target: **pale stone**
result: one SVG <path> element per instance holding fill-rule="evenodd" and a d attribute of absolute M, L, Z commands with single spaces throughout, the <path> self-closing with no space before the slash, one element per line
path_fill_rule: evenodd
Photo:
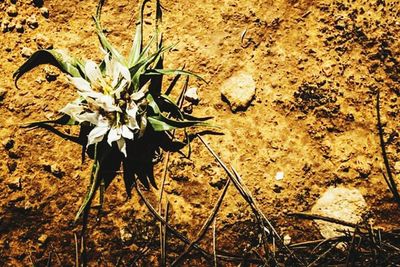
<path fill-rule="evenodd" d="M 282 171 L 280 171 L 276 173 L 275 178 L 277 180 L 282 180 L 284 177 L 284 172 Z"/>
<path fill-rule="evenodd" d="M 234 112 L 242 110 L 246 110 L 249 106 L 252 100 L 254 99 L 256 91 L 256 84 L 251 75 L 245 72 L 240 72 L 226 80 L 223 84 L 221 88 L 221 93 L 222 95 L 230 105 L 232 111 Z"/>
<path fill-rule="evenodd" d="M 6 11 L 9 16 L 11 17 L 15 17 L 19 14 L 18 13 L 17 9 L 15 5 L 10 5 L 7 9 Z"/>
<path fill-rule="evenodd" d="M 27 25 L 32 29 L 34 29 L 38 27 L 39 25 L 35 15 L 31 15 L 26 21 Z"/>
<path fill-rule="evenodd" d="M 367 213 L 368 207 L 362 195 L 359 190 L 342 187 L 335 188 L 331 187 L 326 191 L 311 209 L 311 213 L 314 214 L 336 219 L 355 224 L 362 222 L 362 217 Z M 321 233 L 324 238 L 330 238 L 343 235 L 343 231 L 353 230 L 352 228 L 338 224 L 328 222 L 320 220 L 315 220 Z"/>
<path fill-rule="evenodd" d="M 284 245 L 287 246 L 291 244 L 291 239 L 290 235 L 286 234 L 285 236 L 284 234 L 283 241 Z"/>
<path fill-rule="evenodd" d="M 187 90 L 185 94 L 185 99 L 190 102 L 195 104 L 199 102 L 199 97 L 197 93 L 197 87 L 192 87 L 188 89 Z"/>
<path fill-rule="evenodd" d="M 33 54 L 33 50 L 27 47 L 23 47 L 21 51 L 21 55 L 24 57 L 29 57 Z"/>
<path fill-rule="evenodd" d="M 120 229 L 120 233 L 121 239 L 124 243 L 128 243 L 128 242 L 132 241 L 133 237 L 133 236 L 127 228 L 123 227 L 121 228 Z"/>

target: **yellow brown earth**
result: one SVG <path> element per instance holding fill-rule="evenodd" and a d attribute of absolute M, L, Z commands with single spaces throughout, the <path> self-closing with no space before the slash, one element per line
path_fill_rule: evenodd
<path fill-rule="evenodd" d="M 203 76 L 208 84 L 191 78 L 191 86 L 198 86 L 200 101 L 192 113 L 201 116 L 211 116 L 223 135 L 208 134 L 202 136 L 226 163 L 234 166 L 255 200 L 282 237 L 288 235 L 293 243 L 322 238 L 315 223 L 287 216 L 293 212 L 309 212 L 316 201 L 329 187 L 342 186 L 359 189 L 369 207 L 368 217 L 375 227 L 387 230 L 398 228 L 399 210 L 382 176 L 383 164 L 377 127 L 376 104 L 378 91 L 380 91 L 381 111 L 389 159 L 396 176 L 400 173 L 399 105 L 400 85 L 400 5 L 397 0 L 355 1 L 280 0 L 274 1 L 239 0 L 203 1 L 161 1 L 163 8 L 163 38 L 167 44 L 176 44 L 175 48 L 165 55 L 166 68 L 186 68 Z M 101 56 L 91 16 L 95 13 L 97 1 L 57 0 L 34 1 L 28 0 L 1 0 L 0 5 L 1 32 L 0 37 L 0 141 L 0 266 L 45 266 L 51 254 L 53 266 L 72 266 L 75 262 L 75 244 L 74 233 L 79 234 L 80 224 L 74 225 L 73 220 L 88 186 L 91 160 L 81 163 L 81 147 L 44 129 L 28 130 L 19 126 L 28 122 L 56 117 L 59 109 L 75 98 L 75 91 L 63 74 L 53 67 L 41 66 L 23 77 L 16 88 L 11 76 L 33 51 L 43 48 L 63 49 L 80 58 L 99 60 Z M 145 266 L 160 265 L 159 231 L 157 222 L 134 191 L 131 199 L 127 199 L 122 179 L 118 177 L 107 190 L 101 221 L 93 213 L 89 221 L 87 252 L 89 266 L 130 266 L 134 264 Z M 227 176 L 196 137 L 192 143 L 192 154 L 189 160 L 178 153 L 171 154 L 165 189 L 170 205 L 168 221 L 191 240 L 195 239 L 222 191 Z M 234 187 L 230 186 L 216 219 L 216 245 L 220 249 L 243 258 L 259 245 L 259 230 L 253 213 Z M 102 21 L 110 40 L 123 52 L 129 51 L 138 8 L 138 1 L 110 1 L 104 5 Z M 248 109 L 233 112 L 221 96 L 221 87 L 230 77 L 243 72 L 250 74 L 256 83 L 256 94 Z M 185 248 L 184 244 L 171 235 L 167 235 L 167 260 L 170 264 Z M 186 257 L 185 266 L 207 266 L 213 264 L 195 252 Z M 212 231 L 209 232 L 200 245 L 212 254 L 213 246 Z M 154 12 L 150 2 L 145 13 L 146 28 L 150 29 Z M 163 160 L 155 166 L 157 185 L 162 183 Z M 78 128 L 58 127 L 59 132 L 70 135 L 78 135 Z M 146 192 L 153 205 L 157 207 L 158 190 Z M 226 266 L 234 263 L 221 260 L 220 264 Z M 276 175 L 283 172 L 283 179 L 276 179 Z"/>

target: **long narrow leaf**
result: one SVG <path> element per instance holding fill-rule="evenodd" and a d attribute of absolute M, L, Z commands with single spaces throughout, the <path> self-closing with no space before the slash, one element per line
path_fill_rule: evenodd
<path fill-rule="evenodd" d="M 140 8 L 137 27 L 136 28 L 135 36 L 133 40 L 132 47 L 128 57 L 128 67 L 132 67 L 139 59 L 140 56 L 142 52 L 143 42 L 143 16 L 145 5 L 149 0 L 143 0 Z"/>
<path fill-rule="evenodd" d="M 99 175 L 100 165 L 97 159 L 97 144 L 95 147 L 95 154 L 93 166 L 91 172 L 90 183 L 89 188 L 86 194 L 83 202 L 75 217 L 75 221 L 77 221 L 83 212 L 85 210 L 90 207 L 91 202 L 96 191 L 98 187 L 98 179 Z"/>
<path fill-rule="evenodd" d="M 96 32 L 98 36 L 100 42 L 104 50 L 105 50 L 108 52 L 121 63 L 127 66 L 125 58 L 116 50 L 108 40 L 103 31 L 103 29 L 101 25 L 99 20 L 95 17 L 93 17 L 95 24 L 96 28 Z"/>
<path fill-rule="evenodd" d="M 193 76 L 201 80 L 206 83 L 208 83 L 206 80 L 199 75 L 191 72 L 182 70 L 158 69 L 153 69 L 146 71 L 144 75 L 152 76 L 153 75 L 180 75 L 189 76 Z"/>
<path fill-rule="evenodd" d="M 70 56 L 63 51 L 59 50 L 39 50 L 34 52 L 30 58 L 20 67 L 18 69 L 13 75 L 14 80 L 16 85 L 18 80 L 22 76 L 27 72 L 40 65 L 45 64 L 50 64 L 56 67 L 62 71 L 74 77 L 81 77 L 81 70 L 83 69 L 82 65 L 80 61 Z"/>

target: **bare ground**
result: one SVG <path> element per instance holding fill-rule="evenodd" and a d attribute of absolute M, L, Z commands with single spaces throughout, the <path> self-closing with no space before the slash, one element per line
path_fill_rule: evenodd
<path fill-rule="evenodd" d="M 381 91 L 381 108 L 389 158 L 395 173 L 400 173 L 398 122 L 400 86 L 400 26 L 399 22 L 400 8 L 398 1 L 320 1 L 302 0 L 254 1 L 250 0 L 202 1 L 161 1 L 164 8 L 163 32 L 166 43 L 177 45 L 173 52 L 166 54 L 167 67 L 176 68 L 186 64 L 187 68 L 204 76 L 208 84 L 193 80 L 191 84 L 199 87 L 201 101 L 193 113 L 214 116 L 214 123 L 221 126 L 224 134 L 203 136 L 224 161 L 235 167 L 264 212 L 281 235 L 290 234 L 293 243 L 321 237 L 314 223 L 286 216 L 291 212 L 307 212 L 327 187 L 342 185 L 359 189 L 368 203 L 374 226 L 389 230 L 398 227 L 399 211 L 382 177 L 382 160 L 377 132 L 376 105 L 377 90 Z M 24 47 L 35 50 L 49 42 L 56 48 L 65 49 L 82 58 L 100 59 L 100 52 L 90 15 L 95 12 L 97 1 L 43 1 L 49 12 L 49 18 L 42 17 L 40 8 L 27 1 L 16 1 L 17 15 L 11 18 L 6 11 L 14 3 L 0 0 L 0 19 L 17 23 L 35 13 L 39 26 L 33 29 L 23 24 L 24 32 L 13 31 L 0 33 L 0 90 L 0 138 L 3 144 L 0 148 L 0 264 L 7 266 L 45 265 L 52 252 L 54 265 L 70 266 L 74 264 L 75 250 L 74 233 L 80 229 L 72 223 L 88 183 L 90 161 L 80 163 L 80 147 L 43 129 L 28 130 L 19 127 L 20 123 L 54 117 L 59 109 L 74 98 L 74 91 L 62 74 L 48 81 L 45 76 L 56 69 L 41 67 L 23 77 L 17 89 L 12 82 L 12 73 L 26 60 L 21 53 Z M 159 265 L 158 225 L 137 195 L 127 200 L 120 177 L 107 189 L 102 221 L 96 221 L 94 212 L 89 226 L 88 258 L 91 266 L 129 265 L 144 248 L 149 248 L 138 265 Z M 167 196 L 170 203 L 169 222 L 193 240 L 221 192 L 226 176 L 198 139 L 194 139 L 191 159 L 172 153 L 166 185 Z M 250 209 L 234 188 L 230 186 L 216 221 L 217 246 L 236 255 L 243 256 L 259 243 L 259 230 Z M 112 41 L 124 52 L 129 49 L 138 2 L 125 1 L 107 1 L 104 11 L 103 22 Z M 256 97 L 247 111 L 234 114 L 220 96 L 221 84 L 237 71 L 250 72 L 257 84 Z M 168 237 L 168 262 L 172 261 L 185 247 L 174 237 Z M 189 266 L 212 264 L 194 252 L 185 263 Z M 210 234 L 200 244 L 212 253 L 212 239 Z M 151 191 L 145 194 L 157 207 L 157 192 Z M 121 241 L 121 228 L 133 235 L 127 242 Z M 156 165 L 157 183 L 161 184 L 162 164 Z M 62 133 L 77 134 L 78 129 L 59 128 Z M 284 179 L 277 181 L 274 174 L 284 171 Z M 49 237 L 42 243 L 37 239 L 44 234 Z M 16 186 L 15 179 L 21 179 L 21 187 Z M 154 15 L 149 7 L 147 17 Z"/>

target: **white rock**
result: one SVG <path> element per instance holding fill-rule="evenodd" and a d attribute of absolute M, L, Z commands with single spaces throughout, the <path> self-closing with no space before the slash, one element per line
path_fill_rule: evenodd
<path fill-rule="evenodd" d="M 32 29 L 34 29 L 38 27 L 38 25 L 39 25 L 35 15 L 34 14 L 30 16 L 26 21 L 27 25 Z"/>
<path fill-rule="evenodd" d="M 188 88 L 185 94 L 185 99 L 190 102 L 193 103 L 198 103 L 199 101 L 199 97 L 197 93 L 197 87 L 191 87 L 189 88 Z"/>
<path fill-rule="evenodd" d="M 120 228 L 120 230 L 121 240 L 125 243 L 130 242 L 132 240 L 133 236 L 129 231 L 129 230 L 124 227 L 122 228 Z"/>
<path fill-rule="evenodd" d="M 24 28 L 23 25 L 18 22 L 16 25 L 16 28 L 17 32 L 21 33 L 24 32 Z"/>
<path fill-rule="evenodd" d="M 291 239 L 290 235 L 286 234 L 285 236 L 284 234 L 283 241 L 284 245 L 288 246 L 289 245 L 291 244 Z"/>
<path fill-rule="evenodd" d="M 6 11 L 9 16 L 11 17 L 15 17 L 19 14 L 18 13 L 17 9 L 15 5 L 10 5 L 7 9 Z"/>
<path fill-rule="evenodd" d="M 21 55 L 24 57 L 29 57 L 33 54 L 33 50 L 27 47 L 23 47 L 21 51 Z"/>
<path fill-rule="evenodd" d="M 356 224 L 362 222 L 362 216 L 367 212 L 368 208 L 366 203 L 362 195 L 359 190 L 342 187 L 335 188 L 331 187 L 326 191 L 311 209 L 311 213 L 344 221 Z M 351 230 L 352 228 L 341 225 L 319 220 L 315 220 L 323 237 L 326 238 L 330 238 L 343 235 L 343 231 Z"/>
<path fill-rule="evenodd" d="M 40 12 L 43 17 L 48 18 L 49 16 L 49 12 L 48 8 L 44 7 L 42 7 L 41 9 L 40 7 Z"/>
<path fill-rule="evenodd" d="M 256 84 L 251 75 L 245 72 L 239 72 L 224 82 L 221 88 L 221 92 L 222 96 L 226 99 L 230 106 L 233 112 L 247 109 L 254 97 L 256 92 Z"/>
<path fill-rule="evenodd" d="M 53 48 L 53 44 L 49 38 L 40 33 L 34 37 L 35 44 L 36 43 L 38 48 L 41 49 L 51 49 Z"/>
<path fill-rule="evenodd" d="M 282 180 L 284 177 L 284 172 L 282 171 L 280 171 L 276 173 L 275 178 L 277 180 Z"/>

